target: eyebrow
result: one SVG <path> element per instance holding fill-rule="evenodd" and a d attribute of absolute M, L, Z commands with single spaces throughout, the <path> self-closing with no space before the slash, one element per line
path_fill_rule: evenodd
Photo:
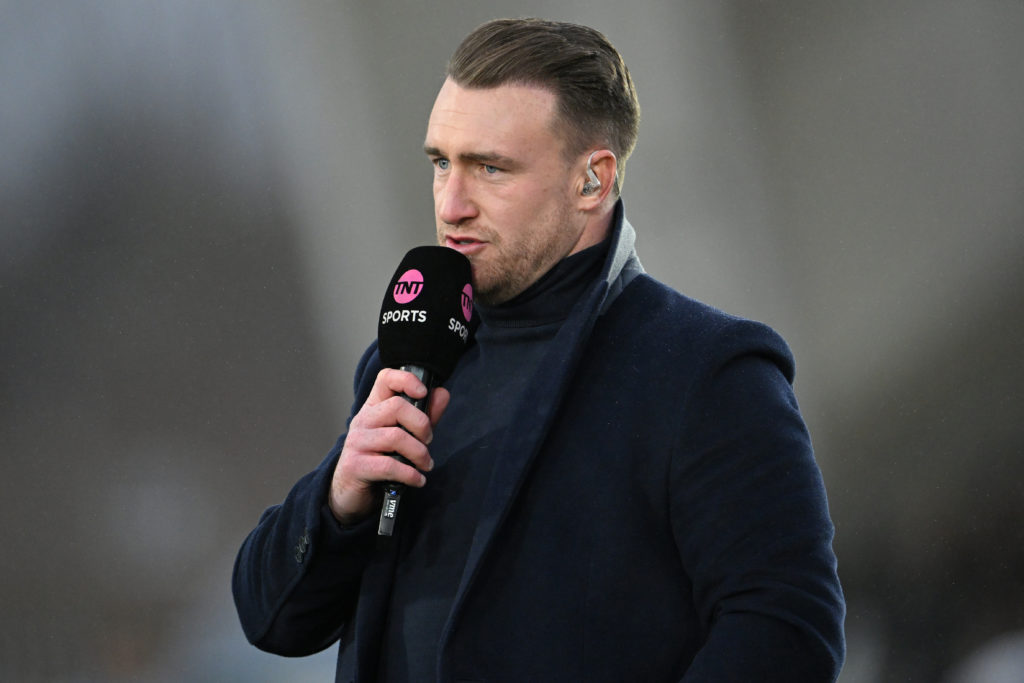
<path fill-rule="evenodd" d="M 460 161 L 498 166 L 504 168 L 513 168 L 518 166 L 518 162 L 511 158 L 494 152 L 467 152 L 457 155 Z M 432 146 L 426 145 L 423 150 L 428 156 L 437 157 L 447 157 L 447 155 L 437 148 Z"/>

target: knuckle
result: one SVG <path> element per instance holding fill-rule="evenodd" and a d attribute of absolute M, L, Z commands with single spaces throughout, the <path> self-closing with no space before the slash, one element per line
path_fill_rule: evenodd
<path fill-rule="evenodd" d="M 360 429 L 352 429 L 346 438 L 345 444 L 343 448 L 343 458 L 346 453 L 365 451 L 368 444 L 368 431 Z"/>
<path fill-rule="evenodd" d="M 397 478 L 402 467 L 400 463 L 394 459 L 388 456 L 377 456 L 370 459 L 367 465 L 367 473 L 372 476 L 374 480 L 392 480 Z"/>

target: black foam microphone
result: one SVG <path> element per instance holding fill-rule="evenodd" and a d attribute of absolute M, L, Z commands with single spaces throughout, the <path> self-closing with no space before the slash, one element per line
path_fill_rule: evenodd
<path fill-rule="evenodd" d="M 429 395 L 421 400 L 402 395 L 411 403 L 425 412 L 430 391 L 449 377 L 461 355 L 468 346 L 475 326 L 471 324 L 473 312 L 473 299 L 470 264 L 465 256 L 448 247 L 424 246 L 411 249 L 402 260 L 391 279 L 382 304 L 378 326 L 378 349 L 384 365 L 413 373 L 426 385 Z M 382 536 L 391 537 L 404 485 L 386 481 L 378 532 Z M 392 457 L 411 465 L 400 455 L 393 453 Z"/>

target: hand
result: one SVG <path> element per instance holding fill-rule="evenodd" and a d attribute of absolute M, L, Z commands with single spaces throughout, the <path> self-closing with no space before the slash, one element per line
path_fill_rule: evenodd
<path fill-rule="evenodd" d="M 395 369 L 383 369 L 378 374 L 368 398 L 352 420 L 332 480 L 329 503 L 332 512 L 341 524 L 351 525 L 371 512 L 377 500 L 376 483 L 390 481 L 421 488 L 427 481 L 422 472 L 430 471 L 434 465 L 426 446 L 432 439 L 432 430 L 441 417 L 448 404 L 450 396 L 448 390 L 438 387 L 431 392 L 425 414 L 399 394 L 419 399 L 427 395 L 427 387 L 411 373 Z M 390 457 L 389 453 L 398 453 L 411 462 L 413 467 Z"/>

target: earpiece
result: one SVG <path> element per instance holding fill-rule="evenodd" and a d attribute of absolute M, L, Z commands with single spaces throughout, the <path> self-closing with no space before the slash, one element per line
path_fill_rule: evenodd
<path fill-rule="evenodd" d="M 601 183 L 591 167 L 591 163 L 593 156 L 598 152 L 594 151 L 589 157 L 586 171 L 588 178 L 582 189 L 581 194 L 585 196 L 592 194 L 601 188 Z"/>

